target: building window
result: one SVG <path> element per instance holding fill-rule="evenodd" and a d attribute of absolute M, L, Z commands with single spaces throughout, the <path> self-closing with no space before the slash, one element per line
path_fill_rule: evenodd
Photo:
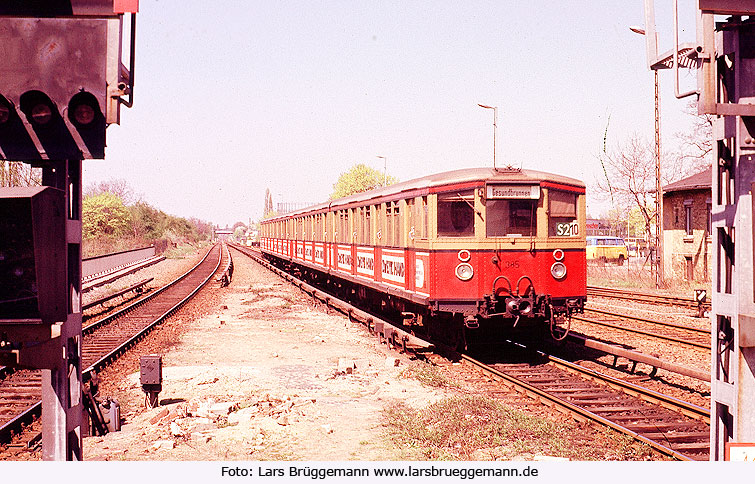
<path fill-rule="evenodd" d="M 689 236 L 693 236 L 692 215 L 692 205 L 685 203 L 684 209 L 685 211 L 685 234 Z"/>
<path fill-rule="evenodd" d="M 706 203 L 706 236 L 710 236 L 712 232 L 712 204 L 710 201 Z"/>

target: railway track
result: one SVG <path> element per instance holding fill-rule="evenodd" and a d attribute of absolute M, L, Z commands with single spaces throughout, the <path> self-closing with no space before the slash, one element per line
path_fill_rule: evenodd
<path fill-rule="evenodd" d="M 698 309 L 701 303 L 693 298 L 688 298 L 657 294 L 648 292 L 630 291 L 623 289 L 612 288 L 596 286 L 587 286 L 587 296 L 602 297 L 614 299 L 621 299 L 652 304 L 674 306 Z M 704 301 L 701 306 L 706 310 L 710 310 L 711 306 L 709 301 Z"/>
<path fill-rule="evenodd" d="M 685 325 L 623 314 L 587 307 L 584 315 L 572 315 L 573 320 L 606 327 L 671 342 L 682 345 L 694 347 L 710 351 L 711 338 L 709 329 L 703 329 Z"/>
<path fill-rule="evenodd" d="M 566 411 L 578 419 L 593 421 L 617 430 L 649 445 L 661 453 L 680 460 L 708 460 L 709 444 L 709 410 L 683 401 L 551 356 L 512 344 L 513 351 L 505 353 L 515 361 L 490 361 L 484 363 L 469 356 L 462 356 L 462 360 L 469 369 L 482 374 L 493 384 L 516 388 L 523 393 Z M 283 272 L 284 277 L 315 297 L 331 305 L 336 305 L 352 319 L 357 319 L 382 340 L 387 339 L 396 346 L 406 348 L 410 346 L 422 347 L 424 355 L 435 362 L 442 361 L 451 368 L 452 362 L 439 354 L 429 354 L 428 349 L 440 347 L 432 343 L 417 344 L 417 338 L 395 329 L 397 327 L 374 316 L 362 312 L 345 301 L 340 301 Z M 499 386 L 487 389 L 493 396 L 504 389 Z M 236 247 L 245 254 L 259 260 L 249 249 Z M 281 275 L 280 270 L 262 263 Z"/>
<path fill-rule="evenodd" d="M 161 289 L 152 292 L 120 310 L 86 327 L 83 331 L 82 356 L 82 365 L 85 381 L 89 372 L 100 370 L 145 336 L 151 330 L 180 308 L 208 283 L 224 261 L 228 264 L 230 255 L 226 246 L 215 245 L 207 253 L 201 261 L 183 275 Z M 41 371 L 22 370 L 13 372 L 0 381 L 0 443 L 7 443 L 27 425 L 40 415 L 41 409 Z M 35 437 L 29 435 L 29 441 Z"/>
<path fill-rule="evenodd" d="M 661 453 L 680 460 L 706 461 L 709 455 L 709 410 L 704 408 L 580 366 L 544 353 L 512 344 L 512 350 L 506 352 L 507 360 L 502 362 L 498 357 L 486 357 L 486 362 L 463 355 L 462 360 L 464 364 L 487 377 L 490 381 L 502 384 L 568 413 L 579 420 L 588 420 L 605 425 L 645 443 Z"/>

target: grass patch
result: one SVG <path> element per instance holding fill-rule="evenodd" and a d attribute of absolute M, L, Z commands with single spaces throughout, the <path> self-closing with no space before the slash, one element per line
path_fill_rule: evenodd
<path fill-rule="evenodd" d="M 182 259 L 194 254 L 197 250 L 201 248 L 205 248 L 208 244 L 205 243 L 196 245 L 192 244 L 181 244 L 174 247 L 170 247 L 165 250 L 162 255 L 170 259 Z"/>
<path fill-rule="evenodd" d="M 458 387 L 459 385 L 452 381 L 440 372 L 440 371 L 436 366 L 422 362 L 412 362 L 409 366 L 400 373 L 400 377 L 405 378 L 413 378 L 419 381 L 423 384 L 432 387 L 439 388 Z"/>
<path fill-rule="evenodd" d="M 651 272 L 649 264 L 644 267 L 638 265 L 626 266 L 618 266 L 609 264 L 603 265 L 596 263 L 587 263 L 587 285 L 655 291 L 656 287 L 655 275 Z M 694 290 L 704 288 L 710 290 L 710 282 L 686 281 L 673 279 L 667 274 L 666 279 L 660 288 L 661 292 L 687 297 L 691 297 Z"/>
<path fill-rule="evenodd" d="M 606 427 L 595 432 L 592 427 L 567 419 L 563 422 L 555 422 L 528 414 L 506 406 L 491 398 L 482 396 L 463 396 L 444 399 L 419 410 L 402 403 L 395 403 L 384 410 L 384 423 L 388 437 L 397 448 L 402 449 L 404 460 L 503 460 L 520 459 L 529 460 L 540 454 L 582 461 L 593 460 L 607 460 L 630 461 L 658 459 L 650 447 L 627 436 Z"/>
<path fill-rule="evenodd" d="M 480 396 L 464 396 L 444 399 L 418 411 L 403 404 L 395 404 L 384 411 L 389 438 L 407 453 L 406 459 L 451 460 L 478 460 L 484 457 L 507 459 L 522 454 L 543 454 L 565 457 L 575 457 L 564 437 L 567 433 L 566 426 L 531 416 L 504 406 L 491 398 Z"/>

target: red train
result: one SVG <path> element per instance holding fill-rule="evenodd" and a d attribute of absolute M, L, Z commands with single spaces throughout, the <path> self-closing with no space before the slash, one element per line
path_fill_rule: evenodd
<path fill-rule="evenodd" d="M 529 170 L 477 168 L 437 174 L 365 192 L 263 220 L 260 246 L 264 255 L 275 264 L 287 266 L 309 280 L 324 282 L 343 296 L 355 296 L 372 308 L 393 311 L 415 330 L 458 343 L 466 328 L 548 327 L 544 323 L 583 310 L 586 298 L 585 227 L 585 185 L 576 179 Z"/>

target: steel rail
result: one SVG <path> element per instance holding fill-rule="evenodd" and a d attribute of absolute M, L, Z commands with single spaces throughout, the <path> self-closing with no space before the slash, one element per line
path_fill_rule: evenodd
<path fill-rule="evenodd" d="M 222 261 L 222 248 L 216 265 L 202 281 L 198 286 L 193 289 L 190 293 L 133 336 L 94 362 L 88 367 L 81 372 L 85 375 L 89 375 L 91 371 L 96 371 L 134 344 L 140 340 L 156 326 L 161 323 L 195 296 L 197 292 L 203 288 L 217 271 Z M 200 262 L 184 274 L 169 284 L 154 293 L 154 297 L 182 281 L 190 275 L 208 258 L 214 247 L 212 247 Z M 112 317 L 108 317 L 108 322 L 112 321 L 116 316 Z M 126 313 L 119 311 L 118 316 Z M 143 304 L 146 299 L 137 302 Z M 135 304 L 132 309 L 136 307 Z"/>
<path fill-rule="evenodd" d="M 91 371 L 102 367 L 106 360 L 115 356 L 132 344 L 137 341 L 157 325 L 186 303 L 203 287 L 207 284 L 220 265 L 222 258 L 222 252 L 215 267 L 197 288 L 167 311 L 162 314 L 157 320 L 143 329 L 139 337 L 135 336 L 89 366 L 82 372 L 83 376 L 89 377 Z M 90 334 L 98 328 L 131 311 L 161 294 L 169 288 L 179 283 L 197 269 L 209 257 L 213 246 L 198 263 L 186 272 L 168 284 L 122 309 L 82 329 L 84 334 Z M 41 400 L 31 405 L 12 419 L 0 426 L 0 442 L 8 441 L 11 434 L 20 424 L 26 423 L 41 414 Z"/>
<path fill-rule="evenodd" d="M 633 328 L 615 324 L 609 322 L 586 318 L 582 316 L 573 315 L 571 319 L 591 324 L 599 325 L 628 332 L 639 334 L 650 337 L 656 338 L 705 349 L 710 351 L 710 343 L 707 344 L 683 339 L 671 336 L 659 334 L 643 330 L 637 328 Z M 635 319 L 629 316 L 620 316 L 629 319 Z M 585 311 L 591 311 L 593 310 L 587 309 Z M 665 323 L 658 322 L 658 324 L 663 324 Z"/>
<path fill-rule="evenodd" d="M 587 286 L 587 294 L 600 297 L 607 297 L 621 299 L 642 301 L 659 303 L 669 305 L 697 308 L 699 305 L 698 301 L 691 298 L 648 293 L 647 292 L 629 291 L 624 289 L 620 289 L 598 286 Z M 710 301 L 702 303 L 705 308 L 710 308 Z"/>
<path fill-rule="evenodd" d="M 626 358 L 633 362 L 642 363 L 652 366 L 654 369 L 651 373 L 651 376 L 655 374 L 655 369 L 662 369 L 710 383 L 710 374 L 670 362 L 645 354 L 621 348 L 592 339 L 576 335 L 569 333 L 568 340 L 579 345 L 594 349 L 616 357 L 621 357 Z"/>
<path fill-rule="evenodd" d="M 520 389 L 528 396 L 546 401 L 571 414 L 580 418 L 596 422 L 620 432 L 648 445 L 660 452 L 676 459 L 686 461 L 693 461 L 694 459 L 654 440 L 648 438 L 607 418 L 596 414 L 582 407 L 573 404 L 521 380 L 489 366 L 466 355 L 462 355 L 462 361 L 486 373 L 503 380 Z M 550 356 L 543 354 L 549 358 Z"/>
<path fill-rule="evenodd" d="M 648 445 L 666 455 L 681 460 L 690 461 L 695 459 L 642 435 L 617 423 L 557 397 L 480 362 L 467 355 L 461 355 L 462 361 L 480 368 L 523 389 L 528 395 L 545 400 L 581 418 L 596 422 L 614 429 Z M 709 414 L 708 410 L 690 403 L 593 371 L 538 351 L 540 355 L 547 357 L 552 364 L 594 380 L 598 380 L 612 388 L 621 390 L 628 395 L 640 398 L 654 405 L 678 412 L 707 424 L 709 423 Z M 390 323 L 381 320 L 375 316 L 364 312 L 351 305 L 313 287 L 276 267 L 269 264 L 256 255 L 249 248 L 232 245 L 233 248 L 249 256 L 259 263 L 316 298 L 325 300 L 332 304 L 337 301 L 349 308 L 345 311 L 350 317 L 354 314 L 359 314 L 368 321 L 366 325 L 372 332 L 374 327 L 370 322 L 379 321 L 392 328 L 388 331 L 398 330 L 394 335 L 399 335 L 403 341 L 410 341 L 427 349 L 433 345 L 402 331 Z M 512 343 L 522 347 L 520 343 Z"/>
<path fill-rule="evenodd" d="M 702 329 L 675 323 L 666 322 L 624 314 L 616 313 L 595 308 L 586 307 L 584 311 L 588 311 L 606 315 L 635 320 L 644 322 L 688 331 L 703 334 L 710 335 L 710 329 Z"/>

